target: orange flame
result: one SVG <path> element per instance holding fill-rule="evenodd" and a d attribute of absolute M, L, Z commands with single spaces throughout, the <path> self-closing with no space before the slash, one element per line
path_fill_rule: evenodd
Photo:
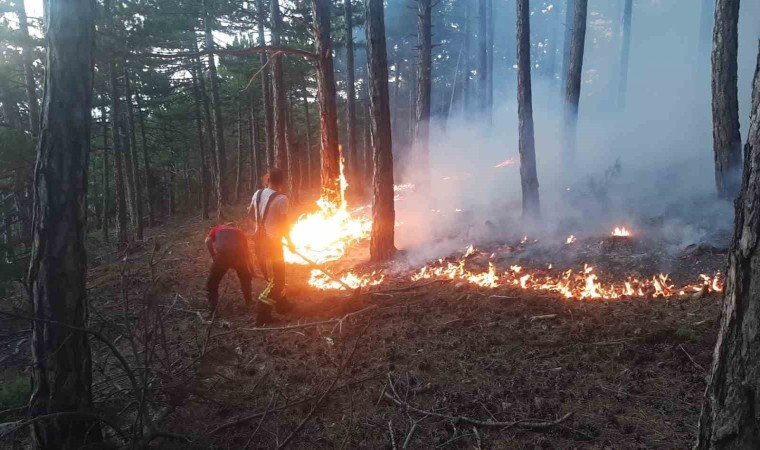
<path fill-rule="evenodd" d="M 581 271 L 567 270 L 558 274 L 551 274 L 551 264 L 547 270 L 540 269 L 527 271 L 522 266 L 512 265 L 508 271 L 499 274 L 491 262 L 487 271 L 479 272 L 470 271 L 465 266 L 466 260 L 464 256 L 457 263 L 441 260 L 434 264 L 425 266 L 411 276 L 412 281 L 427 279 L 450 279 L 469 283 L 480 287 L 493 288 L 509 286 L 525 290 L 554 292 L 566 298 L 585 299 L 615 299 L 625 297 L 655 297 L 666 298 L 691 292 L 720 293 L 723 289 L 723 282 L 719 272 L 713 277 L 701 273 L 699 282 L 676 289 L 667 274 L 659 274 L 650 279 L 630 277 L 623 283 L 603 283 L 592 267 L 585 264 Z M 474 252 L 471 245 L 467 250 L 468 255 Z"/>
<path fill-rule="evenodd" d="M 629 230 L 628 230 L 624 227 L 615 227 L 615 228 L 612 233 L 612 236 L 624 237 L 628 237 L 632 235 L 631 234 Z"/>

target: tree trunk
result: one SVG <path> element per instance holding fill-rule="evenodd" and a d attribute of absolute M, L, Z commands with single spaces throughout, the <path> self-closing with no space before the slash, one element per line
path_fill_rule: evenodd
<path fill-rule="evenodd" d="M 107 118 L 105 106 L 101 106 L 101 116 L 103 131 L 103 142 L 104 146 L 103 151 L 103 164 L 102 168 L 103 174 L 103 185 L 102 214 L 103 216 L 101 224 L 102 237 L 104 242 L 108 243 L 110 239 L 109 232 L 110 199 L 109 173 L 110 169 L 108 161 L 108 150 L 109 146 Z"/>
<path fill-rule="evenodd" d="M 88 325 L 88 304 L 86 296 L 86 274 L 87 266 L 85 244 L 87 181 L 91 136 L 91 121 L 93 78 L 93 56 L 95 37 L 95 0 L 48 0 L 46 19 L 47 58 L 43 104 L 44 115 L 35 170 L 34 196 L 33 245 L 28 277 L 36 320 L 32 326 L 33 390 L 29 406 L 30 417 L 36 417 L 65 412 L 91 413 L 93 409 L 91 387 L 92 366 L 87 334 L 80 330 Z M 35 421 L 32 426 L 32 447 L 36 449 L 78 449 L 101 440 L 100 424 L 92 419 L 72 416 Z M 68 325 L 59 325 L 42 321 L 57 321 Z"/>
<path fill-rule="evenodd" d="M 272 84 L 274 135 L 274 153 L 275 165 L 279 167 L 285 174 L 285 178 L 289 183 L 288 166 L 287 141 L 287 108 L 286 95 L 283 77 L 282 57 L 276 55 L 272 64 Z M 272 45 L 278 48 L 281 44 L 282 20 L 279 4 L 279 0 L 271 0 L 271 9 L 270 14 Z"/>
<path fill-rule="evenodd" d="M 486 123 L 489 128 L 492 127 L 493 117 L 493 79 L 494 45 L 494 23 L 493 0 L 487 0 L 487 31 L 486 35 L 487 49 L 487 55 L 486 76 L 487 80 L 486 91 Z M 554 43 L 552 40 L 552 46 Z"/>
<path fill-rule="evenodd" d="M 478 0 L 478 84 L 477 88 L 478 96 L 478 109 L 480 113 L 485 113 L 487 102 L 487 74 L 488 76 L 487 63 L 487 0 Z"/>
<path fill-rule="evenodd" d="M 167 175 L 168 186 L 167 188 L 169 196 L 169 215 L 173 217 L 176 213 L 176 203 L 175 190 L 176 192 L 175 179 L 176 175 L 175 170 L 171 167 L 167 167 Z"/>
<path fill-rule="evenodd" d="M 139 177 L 139 165 L 137 147 L 136 128 L 135 124 L 130 81 L 127 65 L 125 63 L 124 70 L 124 76 L 128 126 L 129 130 L 132 177 L 133 187 L 135 221 L 136 227 L 136 239 L 142 241 L 143 239 L 143 223 L 142 194 L 141 183 Z"/>
<path fill-rule="evenodd" d="M 715 166 L 715 179 L 718 195 L 722 199 L 733 201 L 736 197 L 740 182 L 742 157 L 739 117 L 737 78 L 738 66 L 738 34 L 739 0 L 716 0 L 712 58 L 712 93 L 713 139 Z"/>
<path fill-rule="evenodd" d="M 242 117 L 241 108 L 238 102 L 237 109 L 237 164 L 236 173 L 235 196 L 235 204 L 239 203 L 241 199 L 243 176 L 242 167 L 243 160 L 242 123 Z"/>
<path fill-rule="evenodd" d="M 205 81 L 202 75 L 202 65 L 200 59 L 196 57 L 195 62 L 196 72 L 198 75 L 198 81 L 203 104 L 203 108 L 205 120 L 206 135 L 208 144 L 211 175 L 213 182 L 214 190 L 217 202 L 217 211 L 221 210 L 220 199 L 221 198 L 219 177 L 219 173 L 214 142 L 214 133 L 212 121 L 211 107 L 207 93 Z M 193 39 L 191 43 L 195 54 L 198 48 L 196 39 Z"/>
<path fill-rule="evenodd" d="M 117 71 L 115 62 L 111 61 L 109 64 L 109 75 L 111 94 L 111 127 L 113 136 L 115 187 L 117 214 L 117 243 L 121 246 L 126 246 L 128 242 L 127 227 L 127 204 L 125 188 L 124 171 L 124 149 L 122 143 L 122 137 L 119 125 L 121 116 L 121 101 L 117 81 Z"/>
<path fill-rule="evenodd" d="M 30 130 L 34 138 L 39 137 L 40 127 L 40 116 L 39 107 L 33 68 L 33 47 L 28 28 L 28 20 L 23 0 L 16 0 L 16 11 L 19 22 L 19 31 L 21 35 L 22 61 L 24 71 L 25 83 L 27 94 Z"/>
<path fill-rule="evenodd" d="M 567 75 L 569 71 L 572 44 L 573 28 L 573 24 L 576 7 L 576 0 L 566 0 L 564 38 L 562 58 L 561 88 L 564 92 L 567 82 Z"/>
<path fill-rule="evenodd" d="M 249 188 L 248 190 L 251 195 L 258 189 L 258 181 L 261 174 L 262 163 L 259 130 L 256 115 L 256 106 L 254 98 L 252 96 L 249 105 L 249 110 L 248 121 L 249 125 L 250 153 L 249 178 Z"/>
<path fill-rule="evenodd" d="M 471 95 L 472 95 L 470 87 L 471 63 L 471 58 L 470 49 L 471 45 L 470 41 L 472 16 L 472 4 L 474 0 L 465 0 L 464 44 L 465 52 L 463 77 L 462 108 L 463 115 L 466 115 L 471 105 Z"/>
<path fill-rule="evenodd" d="M 137 98 L 137 117 L 140 122 L 140 136 L 142 143 L 143 167 L 143 178 L 145 178 L 145 199 L 148 206 L 148 226 L 151 227 L 155 225 L 155 217 L 154 204 L 155 189 L 153 181 L 153 174 L 150 169 L 150 159 L 148 156 L 148 137 L 146 136 L 145 125 L 145 119 L 142 106 L 142 100 L 139 91 L 136 96 Z"/>
<path fill-rule="evenodd" d="M 133 151 L 125 123 L 126 119 L 123 114 L 119 118 L 118 126 L 119 134 L 122 139 L 121 143 L 123 151 L 124 162 L 125 180 L 126 191 L 128 211 L 129 220 L 132 225 L 136 225 L 136 198 L 135 191 L 134 166 L 132 159 L 132 155 Z"/>
<path fill-rule="evenodd" d="M 353 29 L 353 10 L 351 0 L 344 0 L 344 5 L 346 57 L 347 108 L 346 113 L 346 131 L 347 149 L 344 150 L 344 155 L 349 155 L 348 160 L 348 175 L 349 186 L 358 196 L 361 192 L 362 188 L 360 181 L 362 176 L 358 159 L 358 151 L 356 139 L 356 105 L 354 54 Z"/>
<path fill-rule="evenodd" d="M 582 74 L 582 67 L 584 55 L 588 0 L 576 0 L 575 11 L 573 18 L 573 27 L 570 58 L 567 68 L 566 85 L 565 91 L 564 132 L 565 155 L 569 164 L 574 162 L 576 151 L 577 126 Z"/>
<path fill-rule="evenodd" d="M 626 102 L 628 78 L 628 69 L 630 56 L 631 34 L 631 27 L 633 0 L 625 0 L 625 5 L 623 15 L 623 21 L 622 42 L 619 85 L 618 94 L 618 109 L 622 111 L 626 106 Z"/>
<path fill-rule="evenodd" d="M 758 57 L 753 86 L 751 118 L 744 158 L 742 187 L 735 209 L 734 234 L 730 252 L 720 330 L 700 418 L 698 440 L 695 448 L 699 450 L 716 449 L 760 449 L 760 422 L 757 417 L 757 406 L 760 399 L 760 338 L 757 332 L 760 322 L 760 261 L 756 254 L 760 249 L 758 234 L 760 227 L 760 215 L 758 209 L 760 202 L 760 108 L 760 51 Z"/>
<path fill-rule="evenodd" d="M 518 90 L 519 145 L 520 161 L 520 170 L 522 193 L 523 216 L 535 218 L 539 215 L 539 187 L 537 175 L 536 164 L 532 102 L 531 64 L 530 57 L 531 50 L 530 41 L 530 13 L 529 0 L 517 0 L 517 29 L 516 38 L 517 42 Z"/>
<path fill-rule="evenodd" d="M 274 132 L 273 103 L 269 70 L 263 70 L 261 75 L 263 107 L 265 120 L 265 146 L 266 164 L 268 168 L 274 167 Z M 265 0 L 256 0 L 257 14 L 257 32 L 258 44 L 261 46 L 266 46 L 265 29 L 264 25 L 266 21 L 266 7 Z M 267 63 L 267 56 L 265 52 L 259 53 L 260 63 L 262 67 Z"/>
<path fill-rule="evenodd" d="M 368 60 L 368 82 L 370 91 L 371 133 L 374 165 L 372 215 L 373 221 L 371 233 L 370 253 L 372 261 L 386 261 L 395 255 L 394 234 L 395 216 L 393 182 L 393 159 L 390 114 L 386 44 L 384 20 L 383 0 L 365 0 L 365 26 Z"/>
<path fill-rule="evenodd" d="M 331 29 L 330 22 L 330 0 L 313 0 L 313 19 L 318 31 L 318 35 L 315 39 L 317 53 L 319 57 L 317 68 L 318 101 L 320 114 L 321 158 L 321 196 L 334 205 L 339 205 L 341 201 L 340 176 L 340 161 L 341 157 L 338 140 L 336 94 L 330 33 Z"/>
<path fill-rule="evenodd" d="M 197 133 L 199 153 L 200 173 L 201 200 L 202 218 L 206 221 L 209 217 L 209 188 L 208 184 L 209 180 L 208 169 L 206 161 L 205 142 L 203 131 L 201 105 L 201 93 L 198 84 L 198 70 L 194 64 L 192 72 L 192 77 L 193 91 L 195 99 L 194 104 L 195 121 Z"/>
<path fill-rule="evenodd" d="M 373 186 L 373 175 L 374 171 L 373 152 L 371 140 L 371 122 L 370 103 L 369 98 L 366 98 L 364 106 L 364 169 L 366 176 L 365 184 L 370 187 Z"/>
<path fill-rule="evenodd" d="M 308 174 L 306 178 L 308 187 L 313 187 L 314 168 L 313 161 L 313 151 L 311 143 L 311 123 L 307 96 L 307 92 L 304 88 L 303 93 L 303 100 L 305 120 L 306 130 L 306 154 L 308 169 L 307 167 Z"/>
<path fill-rule="evenodd" d="M 230 198 L 229 185 L 226 179 L 226 154 L 223 117 L 219 83 L 214 54 L 208 54 L 208 69 L 211 86 L 211 104 L 213 112 L 215 147 L 215 152 L 217 171 L 217 191 L 219 196 L 218 201 L 220 207 L 217 212 L 219 216 L 223 215 L 221 207 L 230 204 Z M 212 19 L 209 13 L 207 4 L 209 0 L 203 0 L 203 6 L 205 33 L 205 46 L 207 51 L 213 51 L 214 45 L 212 30 Z"/>
<path fill-rule="evenodd" d="M 432 45 L 431 0 L 417 0 L 418 10 L 418 58 L 416 111 L 414 137 L 415 158 L 414 159 L 415 167 L 420 173 L 419 183 L 423 191 L 428 189 L 430 180 L 429 153 L 429 127 L 431 108 L 431 59 Z"/>

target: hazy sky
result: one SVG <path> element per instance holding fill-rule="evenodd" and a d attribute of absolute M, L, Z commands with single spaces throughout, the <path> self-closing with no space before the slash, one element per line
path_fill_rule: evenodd
<path fill-rule="evenodd" d="M 43 0 L 24 0 L 27 14 L 30 17 L 42 17 L 43 11 Z"/>

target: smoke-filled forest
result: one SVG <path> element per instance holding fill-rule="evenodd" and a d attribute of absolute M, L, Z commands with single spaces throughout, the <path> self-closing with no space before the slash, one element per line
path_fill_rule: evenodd
<path fill-rule="evenodd" d="M 754 251 L 760 251 L 760 2 L 732 0 L 0 0 L 0 447 L 41 449 L 267 449 L 760 449 L 760 265 Z"/>

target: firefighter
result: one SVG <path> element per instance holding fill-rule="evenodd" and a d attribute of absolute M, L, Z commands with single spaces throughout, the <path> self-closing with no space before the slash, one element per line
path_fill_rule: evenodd
<path fill-rule="evenodd" d="M 207 248 L 212 259 L 212 263 L 206 286 L 209 306 L 212 313 L 216 310 L 218 302 L 218 287 L 223 277 L 229 269 L 235 270 L 238 276 L 245 301 L 248 307 L 252 307 L 251 279 L 252 275 L 249 263 L 248 243 L 244 232 L 231 222 L 223 225 L 219 225 L 212 228 L 205 240 Z"/>
<path fill-rule="evenodd" d="M 266 187 L 255 192 L 248 210 L 249 216 L 253 216 L 255 224 L 254 239 L 254 250 L 260 267 L 269 284 L 259 296 L 256 318 L 258 324 L 262 325 L 271 322 L 271 316 L 273 307 L 279 314 L 286 314 L 290 309 L 290 305 L 285 295 L 285 267 L 283 249 L 283 238 L 292 250 L 294 247 L 289 235 L 290 230 L 288 197 L 283 193 L 285 186 L 285 181 L 283 173 L 279 168 L 274 168 L 268 173 Z"/>

